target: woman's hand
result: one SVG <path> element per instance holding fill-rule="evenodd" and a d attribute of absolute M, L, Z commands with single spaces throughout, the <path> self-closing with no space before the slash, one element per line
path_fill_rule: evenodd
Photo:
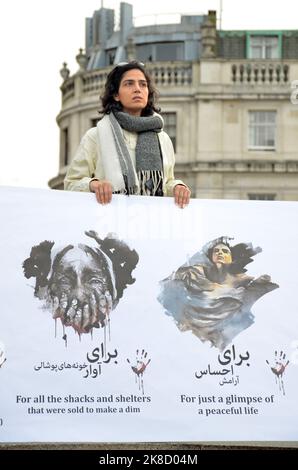
<path fill-rule="evenodd" d="M 109 181 L 105 180 L 92 180 L 90 183 L 90 190 L 95 193 L 97 201 L 102 204 L 106 204 L 111 202 L 113 189 L 112 190 L 112 185 Z"/>
<path fill-rule="evenodd" d="M 176 204 L 181 208 L 185 208 L 185 207 L 189 202 L 191 193 L 190 189 L 186 186 L 179 184 L 177 184 L 174 188 L 174 192 L 175 204 Z"/>

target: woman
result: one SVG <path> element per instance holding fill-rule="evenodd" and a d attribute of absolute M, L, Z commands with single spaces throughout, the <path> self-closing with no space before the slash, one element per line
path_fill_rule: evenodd
<path fill-rule="evenodd" d="M 190 190 L 182 181 L 174 179 L 174 152 L 170 137 L 162 130 L 163 121 L 156 107 L 156 91 L 148 74 L 141 63 L 133 61 L 128 63 L 122 63 L 116 66 L 108 75 L 102 100 L 102 111 L 104 115 L 96 127 L 89 130 L 84 136 L 66 175 L 64 185 L 67 190 L 94 192 L 99 203 L 103 204 L 110 203 L 113 193 L 134 194 L 157 196 L 163 196 L 174 195 L 175 203 L 183 209 L 189 202 Z"/>
<path fill-rule="evenodd" d="M 262 251 L 260 247 L 255 248 L 249 243 L 240 243 L 231 247 L 228 237 L 223 236 L 209 242 L 203 246 L 202 250 L 191 257 L 187 264 L 180 267 L 170 276 L 161 282 L 162 289 L 159 300 L 166 310 L 168 315 L 173 317 L 180 330 L 184 331 L 190 330 L 203 341 L 210 341 L 212 345 L 222 350 L 232 341 L 234 337 L 254 323 L 254 316 L 251 309 L 255 302 L 264 295 L 279 287 L 276 283 L 272 283 L 269 275 L 262 275 L 256 278 L 247 274 L 246 266 L 253 261 L 253 257 Z"/>

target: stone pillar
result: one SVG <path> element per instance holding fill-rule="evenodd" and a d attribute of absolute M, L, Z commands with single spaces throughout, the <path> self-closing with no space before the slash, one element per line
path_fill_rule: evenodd
<path fill-rule="evenodd" d="M 209 11 L 208 16 L 203 23 L 201 27 L 201 39 L 202 49 L 201 58 L 205 59 L 206 58 L 214 58 L 216 55 L 216 11 Z"/>
<path fill-rule="evenodd" d="M 127 60 L 130 61 L 135 60 L 136 58 L 136 48 L 135 44 L 134 39 L 133 37 L 128 37 L 126 46 L 126 50 Z"/>

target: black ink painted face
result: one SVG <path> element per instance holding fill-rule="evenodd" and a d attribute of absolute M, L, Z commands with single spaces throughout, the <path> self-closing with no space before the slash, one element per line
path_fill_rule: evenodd
<path fill-rule="evenodd" d="M 49 288 L 50 300 L 52 305 L 54 318 L 60 317 L 63 324 L 67 326 L 72 326 L 79 333 L 85 333 L 90 331 L 94 327 L 98 328 L 106 325 L 113 306 L 114 290 L 113 285 L 112 274 L 105 256 L 98 251 L 87 249 L 83 245 L 78 248 L 73 248 L 66 253 L 59 261 L 56 265 L 49 282 Z"/>

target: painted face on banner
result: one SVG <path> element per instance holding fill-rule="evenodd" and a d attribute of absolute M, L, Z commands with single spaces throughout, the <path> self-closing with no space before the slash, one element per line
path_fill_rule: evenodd
<path fill-rule="evenodd" d="M 218 244 L 213 248 L 212 255 L 212 259 L 213 263 L 218 264 L 231 264 L 232 262 L 232 257 L 230 248 L 227 245 L 223 244 Z"/>
<path fill-rule="evenodd" d="M 72 326 L 80 333 L 88 332 L 94 326 L 100 327 L 105 325 L 108 317 L 112 308 L 113 289 L 111 276 L 105 258 L 97 253 L 93 250 L 86 251 L 85 247 L 80 248 L 73 248 L 66 253 L 55 266 L 49 285 L 50 298 L 52 299 L 54 312 L 53 311 L 54 318 L 60 317 L 63 324 L 67 326 Z"/>

